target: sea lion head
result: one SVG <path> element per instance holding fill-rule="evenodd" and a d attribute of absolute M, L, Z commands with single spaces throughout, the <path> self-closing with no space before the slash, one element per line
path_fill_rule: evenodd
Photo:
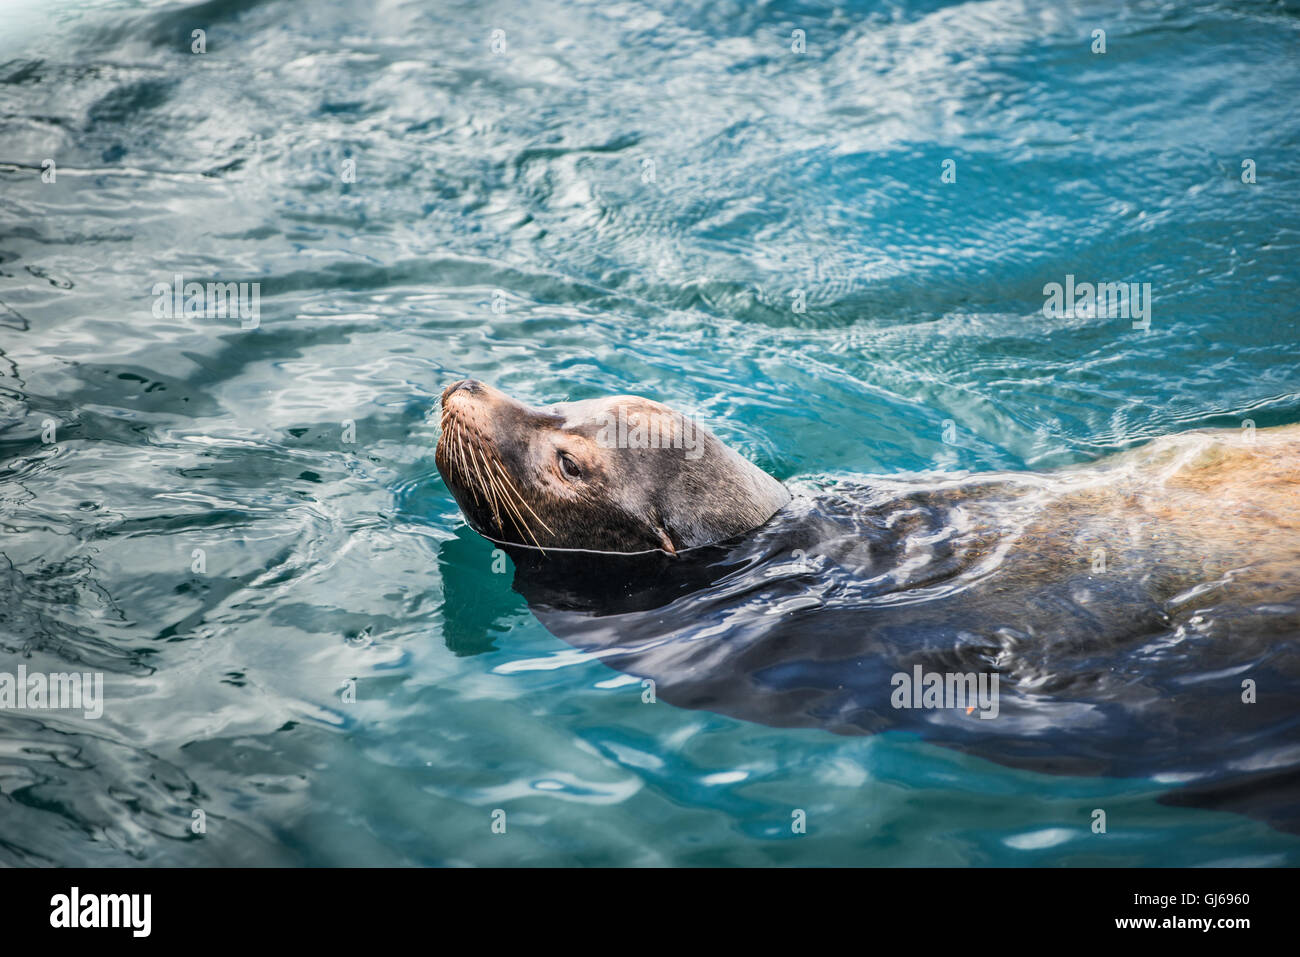
<path fill-rule="evenodd" d="M 532 408 L 477 380 L 467 379 L 449 385 L 442 395 L 441 430 L 435 457 L 436 465 L 471 526 L 487 537 L 508 544 L 546 548 L 631 552 L 659 549 L 671 553 L 729 538 L 759 527 L 791 499 L 785 486 L 720 442 L 710 431 L 682 414 L 649 399 L 625 395 Z"/>

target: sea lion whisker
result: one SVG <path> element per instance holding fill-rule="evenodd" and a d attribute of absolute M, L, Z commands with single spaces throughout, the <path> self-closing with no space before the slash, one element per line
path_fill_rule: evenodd
<path fill-rule="evenodd" d="M 501 506 L 504 506 L 507 510 L 504 514 L 509 515 L 508 509 L 512 507 L 497 477 L 493 462 L 484 451 L 485 472 L 497 497 L 498 507 L 498 520 L 502 514 Z M 503 531 L 504 531 L 504 524 L 499 522 Z"/>
<path fill-rule="evenodd" d="M 489 497 L 489 503 L 492 509 L 494 520 L 498 528 L 502 528 L 501 514 L 497 496 L 498 490 L 494 482 L 492 482 L 491 475 L 487 468 L 485 455 L 477 448 L 471 444 L 471 453 L 482 463 L 480 476 L 484 481 L 485 494 Z"/>
<path fill-rule="evenodd" d="M 485 489 L 490 498 L 495 520 L 498 526 L 501 527 L 501 517 L 499 499 L 499 490 L 492 476 L 485 452 L 481 449 L 475 447 L 474 452 L 481 465 L 480 474 L 484 482 Z"/>
<path fill-rule="evenodd" d="M 519 501 L 549 534 L 554 534 L 553 531 L 541 517 L 534 511 L 511 481 L 508 475 L 502 467 L 501 474 L 502 478 L 514 493 Z"/>
<path fill-rule="evenodd" d="M 525 532 L 539 550 L 545 551 L 531 525 L 518 507 L 512 504 L 512 508 L 519 517 Z M 504 472 L 504 466 L 498 463 L 501 477 L 513 492 L 515 501 L 532 514 L 532 509 L 509 481 L 508 477 Z M 548 526 L 547 530 L 548 534 L 553 534 Z"/>
<path fill-rule="evenodd" d="M 550 534 L 551 530 L 536 514 L 509 480 L 504 468 L 498 457 L 489 455 L 487 450 L 477 450 L 471 441 L 470 448 L 478 452 L 478 457 L 474 458 L 474 468 L 465 468 L 471 489 L 479 501 L 479 487 L 483 486 L 483 499 L 492 506 L 499 524 L 501 515 L 497 502 L 507 506 L 513 524 L 540 549 L 540 543 L 527 520 L 515 503 L 521 505 L 531 513 Z M 462 430 L 459 426 L 452 426 L 451 433 L 455 440 L 458 453 L 464 460 L 465 450 L 461 434 Z M 515 494 L 513 500 L 506 490 Z M 479 468 L 480 456 L 482 464 Z"/>
<path fill-rule="evenodd" d="M 461 430 L 458 426 L 454 432 L 458 453 L 466 483 L 474 497 L 476 503 L 483 501 L 480 496 L 476 472 L 472 466 L 465 449 L 465 444 L 462 438 Z"/>
<path fill-rule="evenodd" d="M 472 441 L 462 437 L 462 452 L 466 460 L 469 483 L 475 497 L 476 502 L 480 502 L 485 505 L 489 504 L 486 491 L 481 480 L 479 465 L 475 455 Z"/>
<path fill-rule="evenodd" d="M 461 448 L 459 436 L 453 433 L 448 441 L 449 449 L 449 461 L 454 477 L 460 480 L 473 494 L 474 490 Z"/>
<path fill-rule="evenodd" d="M 515 503 L 517 499 L 513 500 L 508 493 L 502 497 L 510 512 L 512 520 L 518 529 L 531 540 L 540 550 L 541 546 L 531 527 Z M 506 477 L 503 472 L 503 466 L 498 460 L 494 464 L 497 470 L 497 474 L 504 480 Z M 507 490 L 503 487 L 503 493 Z"/>
<path fill-rule="evenodd" d="M 476 466 L 466 451 L 466 443 L 462 434 L 462 430 L 458 425 L 453 428 L 452 434 L 455 440 L 456 457 L 458 458 L 458 468 L 467 487 L 473 496 L 475 502 L 481 504 L 486 502 L 485 496 L 481 493 L 479 480 Z"/>
<path fill-rule="evenodd" d="M 550 528 L 536 514 L 507 475 L 504 464 L 491 448 L 476 445 L 454 413 L 444 407 L 439 423 L 442 429 L 441 449 L 446 470 L 451 478 L 457 480 L 472 496 L 475 502 L 491 509 L 493 521 L 504 531 L 504 518 L 508 518 L 523 540 L 529 540 L 541 550 L 539 539 L 523 510 L 527 511 L 551 532 Z"/>
<path fill-rule="evenodd" d="M 460 480 L 467 483 L 467 476 L 463 460 L 459 453 L 459 435 L 452 422 L 443 421 L 443 432 L 438 446 L 443 452 L 447 465 L 448 477 Z"/>
<path fill-rule="evenodd" d="M 517 498 L 512 496 L 509 488 L 505 481 L 502 464 L 492 457 L 488 457 L 487 461 L 494 475 L 494 481 L 498 481 L 503 501 L 509 509 L 512 515 L 517 517 L 516 525 L 522 530 L 526 529 L 527 525 L 517 505 Z"/>

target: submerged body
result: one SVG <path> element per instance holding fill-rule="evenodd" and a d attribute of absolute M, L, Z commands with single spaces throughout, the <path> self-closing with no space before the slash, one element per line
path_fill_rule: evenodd
<path fill-rule="evenodd" d="M 620 670 L 655 681 L 659 699 L 771 725 L 817 727 L 847 735 L 900 729 L 1010 765 L 1048 772 L 1153 777 L 1182 788 L 1169 799 L 1247 811 L 1283 827 L 1300 830 L 1300 426 L 1245 433 L 1224 430 L 1168 436 L 1096 463 L 1047 472 L 895 477 L 833 482 L 787 503 L 758 528 L 676 554 L 588 555 L 512 547 L 518 588 L 550 631 Z M 996 701 L 925 698 L 909 686 L 928 676 L 989 691 L 996 675 Z"/>

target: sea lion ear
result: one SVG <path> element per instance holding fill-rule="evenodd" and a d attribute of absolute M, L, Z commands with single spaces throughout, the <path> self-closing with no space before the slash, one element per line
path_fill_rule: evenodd
<path fill-rule="evenodd" d="M 676 555 L 676 549 L 670 537 L 666 531 L 661 525 L 655 528 L 660 540 L 660 547 L 665 551 L 671 555 Z"/>

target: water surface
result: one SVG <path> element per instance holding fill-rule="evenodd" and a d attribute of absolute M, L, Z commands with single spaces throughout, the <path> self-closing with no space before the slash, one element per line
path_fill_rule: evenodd
<path fill-rule="evenodd" d="M 59 3 L 5 7 L 0 67 L 0 669 L 103 671 L 105 715 L 0 712 L 0 861 L 45 864 L 1269 864 L 1300 862 L 1300 840 L 1242 815 L 1157 804 L 1170 782 L 1020 772 L 897 733 L 851 738 L 642 703 L 640 684 L 547 633 L 462 519 L 433 466 L 431 413 L 446 382 L 471 374 L 534 404 L 620 392 L 648 394 L 694 414 L 761 466 L 798 486 L 875 472 L 1040 469 L 1088 460 L 1191 427 L 1300 423 L 1298 10 L 1279 3 L 580 3 Z M 1152 284 L 1151 330 L 1102 316 L 1043 317 L 1043 285 L 1065 279 Z M 260 321 L 154 315 L 153 286 L 185 279 L 260 283 Z M 1105 837 L 1087 829 L 1096 807 L 1109 814 Z M 791 834 L 792 809 L 807 811 L 808 834 Z M 495 808 L 508 812 L 507 834 L 490 829 Z"/>

